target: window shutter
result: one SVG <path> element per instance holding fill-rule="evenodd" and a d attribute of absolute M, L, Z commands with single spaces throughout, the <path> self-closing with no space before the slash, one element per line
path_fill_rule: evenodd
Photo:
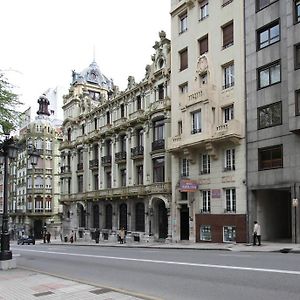
<path fill-rule="evenodd" d="M 180 70 L 183 70 L 187 68 L 188 66 L 188 53 L 187 49 L 183 51 L 180 54 Z"/>
<path fill-rule="evenodd" d="M 233 43 L 233 23 L 231 23 L 223 27 L 223 47 L 224 47 L 232 43 Z"/>
<path fill-rule="evenodd" d="M 208 36 L 207 36 L 203 38 L 199 41 L 200 55 L 204 54 L 204 53 L 208 52 Z"/>

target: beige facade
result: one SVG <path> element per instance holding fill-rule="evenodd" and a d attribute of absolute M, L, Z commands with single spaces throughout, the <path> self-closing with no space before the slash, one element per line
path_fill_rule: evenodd
<path fill-rule="evenodd" d="M 36 239 L 42 238 L 44 231 L 50 231 L 52 238 L 60 238 L 61 226 L 61 220 L 60 216 L 62 209 L 59 202 L 60 198 L 59 166 L 60 160 L 59 144 L 61 138 L 60 133 L 60 129 L 52 124 L 47 113 L 47 103 L 44 107 L 44 101 L 48 103 L 46 96 L 42 96 L 38 99 L 41 100 L 37 118 L 20 129 L 19 137 L 19 149 L 17 159 L 10 165 L 11 171 L 9 200 L 10 220 L 11 223 L 10 228 L 12 236 L 16 238 L 23 234 L 34 235 Z M 29 148 L 33 145 L 39 155 L 36 165 L 32 165 L 29 153 Z"/>
<path fill-rule="evenodd" d="M 93 239 L 96 228 L 100 230 L 100 239 L 116 240 L 119 231 L 123 226 L 127 232 L 127 240 L 148 240 L 167 239 L 171 237 L 170 215 L 171 205 L 171 165 L 170 154 L 166 152 L 167 140 L 171 134 L 170 112 L 171 108 L 170 89 L 170 42 L 166 37 L 164 32 L 160 32 L 159 39 L 153 47 L 155 51 L 152 57 L 152 64 L 146 66 L 145 78 L 137 84 L 133 76 L 129 76 L 127 89 L 120 92 L 113 82 L 102 74 L 96 62 L 80 73 L 73 72 L 73 79 L 69 92 L 64 98 L 64 117 L 63 132 L 64 136 L 61 148 L 62 159 L 61 166 L 61 180 L 62 202 L 64 206 L 64 235 L 68 236 L 73 231 L 78 239 Z"/>
<path fill-rule="evenodd" d="M 171 137 L 168 143 L 168 149 L 172 155 L 172 198 L 173 206 L 172 215 L 173 221 L 172 232 L 173 240 L 210 241 L 217 242 L 246 241 L 246 217 L 247 207 L 246 203 L 245 142 L 245 125 L 244 64 L 243 1 L 224 1 L 171 0 L 171 33 L 172 49 L 171 84 L 172 105 L 171 124 Z"/>

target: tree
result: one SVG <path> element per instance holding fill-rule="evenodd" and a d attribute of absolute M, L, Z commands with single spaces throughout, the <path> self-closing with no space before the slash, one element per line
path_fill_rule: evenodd
<path fill-rule="evenodd" d="M 8 81 L 5 77 L 0 70 L 0 135 L 4 134 L 4 132 L 10 132 L 17 128 L 19 120 L 20 113 L 15 110 L 16 106 L 22 104 L 18 99 L 18 96 L 12 91 L 13 87 Z"/>

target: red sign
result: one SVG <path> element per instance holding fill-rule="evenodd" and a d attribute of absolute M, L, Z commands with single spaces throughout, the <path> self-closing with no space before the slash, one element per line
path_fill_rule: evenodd
<path fill-rule="evenodd" d="M 213 189 L 211 190 L 212 198 L 220 198 L 221 196 L 221 190 L 219 189 Z"/>
<path fill-rule="evenodd" d="M 198 185 L 195 181 L 187 179 L 182 179 L 184 180 L 180 180 L 180 191 L 183 192 L 196 192 L 194 191 L 198 190 Z"/>

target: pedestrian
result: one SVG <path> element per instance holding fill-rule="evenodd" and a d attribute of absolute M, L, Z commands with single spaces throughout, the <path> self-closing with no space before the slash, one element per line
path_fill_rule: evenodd
<path fill-rule="evenodd" d="M 126 228 L 122 227 L 119 233 L 120 243 L 121 244 L 125 243 L 124 242 L 125 236 L 125 229 Z"/>
<path fill-rule="evenodd" d="M 257 221 L 254 221 L 253 236 L 253 243 L 254 247 L 256 245 L 256 241 L 258 242 L 258 246 L 261 246 L 261 228 Z"/>
<path fill-rule="evenodd" d="M 51 236 L 50 232 L 47 232 L 46 236 L 47 242 L 48 243 L 50 243 Z"/>
<path fill-rule="evenodd" d="M 70 243 L 73 243 L 74 241 L 74 234 L 73 229 L 70 235 Z"/>
<path fill-rule="evenodd" d="M 98 228 L 95 230 L 95 242 L 98 243 L 99 243 L 100 232 Z"/>

